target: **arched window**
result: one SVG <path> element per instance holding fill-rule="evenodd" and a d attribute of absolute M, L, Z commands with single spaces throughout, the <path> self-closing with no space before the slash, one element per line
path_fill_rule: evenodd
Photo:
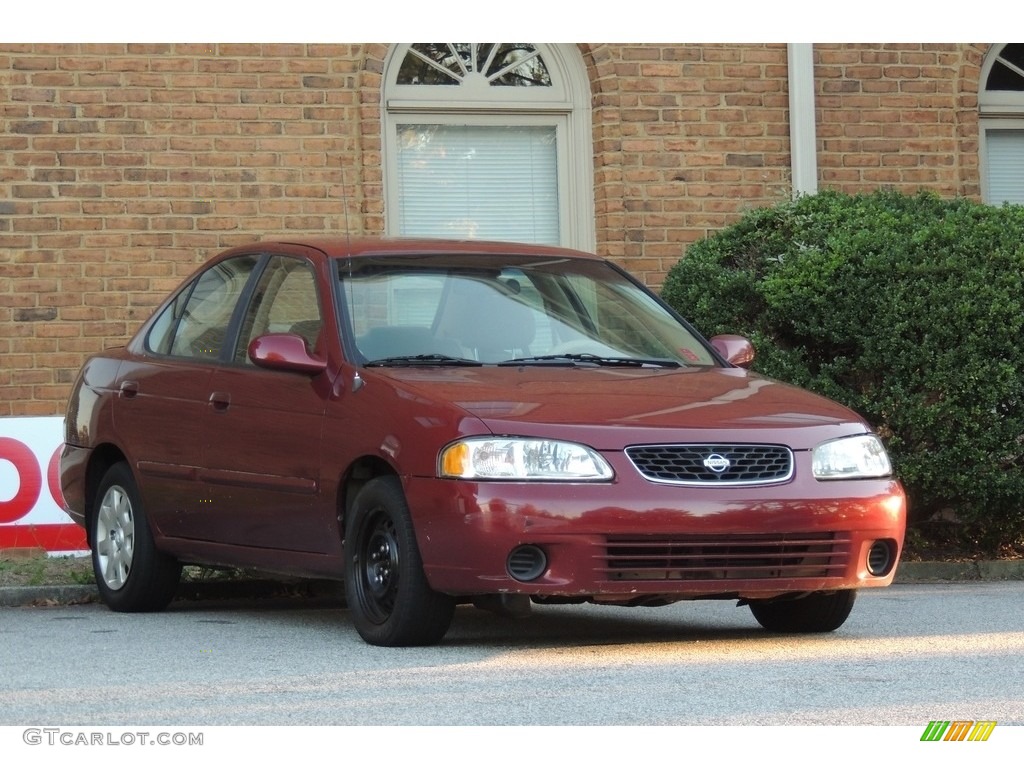
<path fill-rule="evenodd" d="M 981 75 L 982 88 L 979 99 L 981 139 L 983 196 L 986 202 L 993 204 L 1007 202 L 1024 204 L 1024 43 L 993 46 L 984 64 Z"/>
<path fill-rule="evenodd" d="M 575 47 L 525 43 L 419 43 L 394 46 L 384 70 L 383 139 L 387 233 L 394 235 L 521 241 L 594 249 L 593 172 L 589 86 L 580 52 Z"/>

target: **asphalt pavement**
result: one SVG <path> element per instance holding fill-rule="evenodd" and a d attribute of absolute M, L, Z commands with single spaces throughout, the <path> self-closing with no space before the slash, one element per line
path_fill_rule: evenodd
<path fill-rule="evenodd" d="M 184 582 L 175 600 L 246 599 L 293 597 L 297 598 L 335 596 L 343 600 L 343 591 L 340 583 L 308 580 L 222 579 L 218 580 Z M 899 564 L 895 580 L 896 584 L 1024 580 L 1024 559 L 1016 560 L 949 562 L 907 562 Z M 63 605 L 100 601 L 95 585 L 39 585 L 41 586 L 0 587 L 0 607 Z"/>

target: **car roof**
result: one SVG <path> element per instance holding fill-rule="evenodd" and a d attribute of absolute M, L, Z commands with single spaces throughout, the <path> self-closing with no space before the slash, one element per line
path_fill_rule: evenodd
<path fill-rule="evenodd" d="M 490 255 L 515 254 L 546 257 L 601 259 L 595 254 L 561 247 L 496 241 L 425 238 L 383 237 L 366 237 L 350 238 L 345 236 L 323 237 L 312 237 L 268 239 L 234 248 L 222 255 L 238 252 L 251 252 L 255 250 L 272 250 L 276 247 L 306 247 L 318 250 L 330 258 L 355 258 L 391 255 L 436 253 L 441 254 L 477 254 Z"/>

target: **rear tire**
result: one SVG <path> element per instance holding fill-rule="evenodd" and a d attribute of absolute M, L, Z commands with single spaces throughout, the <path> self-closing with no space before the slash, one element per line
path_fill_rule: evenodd
<path fill-rule="evenodd" d="M 345 588 L 347 601 L 357 631 L 367 643 L 380 646 L 417 646 L 437 643 L 446 633 L 454 616 L 455 601 L 453 597 L 433 591 L 425 576 L 405 496 L 398 479 L 390 475 L 372 479 L 360 490 L 347 517 L 345 544 Z"/>
<path fill-rule="evenodd" d="M 136 483 L 127 464 L 119 463 L 109 468 L 99 485 L 91 512 L 89 537 L 94 573 L 101 598 L 108 607 L 118 612 L 143 612 L 163 610 L 174 596 L 180 581 L 181 565 L 177 560 L 159 551 L 156 547 L 145 515 Z"/>
<path fill-rule="evenodd" d="M 821 633 L 835 631 L 846 621 L 854 605 L 857 590 L 842 590 L 830 593 L 814 593 L 797 599 L 772 601 L 751 601 L 749 607 L 755 619 L 766 629 L 773 632 L 788 633 Z"/>

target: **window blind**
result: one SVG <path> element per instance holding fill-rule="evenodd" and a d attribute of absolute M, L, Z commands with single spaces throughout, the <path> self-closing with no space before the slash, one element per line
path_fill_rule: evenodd
<path fill-rule="evenodd" d="M 989 129 L 986 134 L 986 202 L 996 205 L 1006 202 L 1017 204 L 1024 204 L 1024 129 Z"/>
<path fill-rule="evenodd" d="M 556 131 L 555 126 L 485 126 L 405 124 L 398 126 L 398 153 L 397 162 L 400 219 L 399 232 L 406 236 L 447 237 L 526 242 L 557 245 L 560 241 L 557 178 Z"/>

